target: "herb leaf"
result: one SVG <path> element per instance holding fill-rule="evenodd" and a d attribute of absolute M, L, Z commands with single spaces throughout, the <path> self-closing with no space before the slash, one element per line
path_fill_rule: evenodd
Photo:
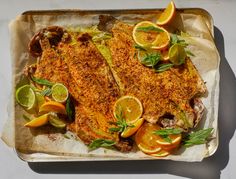
<path fill-rule="evenodd" d="M 206 143 L 208 137 L 209 137 L 212 132 L 213 128 L 207 128 L 209 129 L 204 129 L 188 134 L 184 140 L 183 141 L 184 145 L 187 147 L 189 147 L 193 145 L 203 144 Z"/>
<path fill-rule="evenodd" d="M 41 95 L 46 96 L 50 96 L 52 92 L 53 91 L 49 88 L 44 89 L 46 90 L 41 91 Z"/>
<path fill-rule="evenodd" d="M 160 135 L 165 135 L 178 134 L 182 133 L 182 130 L 180 129 L 175 128 L 171 129 L 163 129 L 154 131 L 155 134 Z"/>
<path fill-rule="evenodd" d="M 187 50 L 185 50 L 188 56 L 195 56 L 191 51 Z"/>
<path fill-rule="evenodd" d="M 175 44 L 178 44 L 184 47 L 187 47 L 189 45 L 184 41 L 186 40 L 180 40 L 176 34 L 172 34 L 171 37 L 171 46 Z"/>
<path fill-rule="evenodd" d="M 162 130 L 158 130 L 154 131 L 154 134 L 161 136 L 165 141 L 171 143 L 172 141 L 170 137 L 169 136 L 169 135 L 174 134 L 178 134 L 182 133 L 182 130 L 180 129 L 160 129 Z"/>
<path fill-rule="evenodd" d="M 68 117 L 70 121 L 73 121 L 75 117 L 75 108 L 73 102 L 71 100 L 71 96 L 69 95 L 66 101 L 66 110 Z"/>
<path fill-rule="evenodd" d="M 136 44 L 134 47 L 136 49 L 144 51 L 148 51 L 146 49 L 141 46 Z"/>
<path fill-rule="evenodd" d="M 96 139 L 92 141 L 88 146 L 90 150 L 94 150 L 100 147 L 109 147 L 114 145 L 115 144 L 117 143 L 111 140 L 103 139 Z"/>
<path fill-rule="evenodd" d="M 148 26 L 144 27 L 138 27 L 137 29 L 138 31 L 142 31 L 146 32 L 151 31 L 159 32 L 163 32 L 163 30 L 157 27 L 151 26 Z"/>
<path fill-rule="evenodd" d="M 149 53 L 151 54 L 147 54 L 146 57 L 145 56 L 142 60 L 141 58 L 141 63 L 146 66 L 154 68 L 153 67 L 161 60 L 161 56 L 160 53 Z"/>
<path fill-rule="evenodd" d="M 23 113 L 23 117 L 27 123 L 28 122 L 31 121 L 30 117 L 29 117 L 24 114 Z"/>
<path fill-rule="evenodd" d="M 41 85 L 44 85 L 49 87 L 53 86 L 53 83 L 45 79 L 42 79 L 31 76 L 31 79 L 35 82 Z"/>
<path fill-rule="evenodd" d="M 167 64 L 162 64 L 157 66 L 155 69 L 156 72 L 162 72 L 167 70 L 174 66 L 174 64 L 170 63 L 165 63 Z"/>
<path fill-rule="evenodd" d="M 122 110 L 121 108 L 120 110 L 120 114 L 116 114 L 116 116 L 117 122 L 115 124 L 118 126 L 115 128 L 109 128 L 109 131 L 112 132 L 124 132 L 122 131 L 126 130 L 127 127 L 134 127 L 134 125 L 131 125 L 127 124 L 126 120 L 123 115 Z"/>
<path fill-rule="evenodd" d="M 161 136 L 166 142 L 171 143 L 172 143 L 172 142 L 171 138 L 167 135 L 161 135 Z"/>

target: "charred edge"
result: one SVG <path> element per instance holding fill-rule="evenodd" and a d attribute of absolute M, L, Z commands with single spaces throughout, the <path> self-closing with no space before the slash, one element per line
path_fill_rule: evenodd
<path fill-rule="evenodd" d="M 42 29 L 32 37 L 28 45 L 28 47 L 29 51 L 32 56 L 37 57 L 42 55 L 42 48 L 40 42 L 40 41 L 44 39 L 48 39 L 51 46 L 57 46 L 59 42 L 64 41 L 68 41 L 70 38 L 69 34 L 68 34 L 64 28 L 57 26 L 51 26 Z"/>
<path fill-rule="evenodd" d="M 124 139 L 125 138 L 120 138 L 120 140 L 116 145 L 115 143 L 115 147 L 118 151 L 123 152 L 128 152 L 132 150 L 133 148 L 133 140 L 128 138 Z"/>
<path fill-rule="evenodd" d="M 111 32 L 111 30 L 113 27 L 113 26 L 117 19 L 112 16 L 106 15 L 101 15 L 100 14 L 99 19 L 98 29 L 102 31 Z"/>

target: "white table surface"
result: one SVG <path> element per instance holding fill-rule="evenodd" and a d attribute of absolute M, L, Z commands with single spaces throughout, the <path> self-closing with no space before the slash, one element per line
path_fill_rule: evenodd
<path fill-rule="evenodd" d="M 12 149 L 9 148 L 0 140 L 0 179 L 27 179 L 50 178 L 56 179 L 63 178 L 128 178 L 166 178 L 170 179 L 179 178 L 202 178 L 206 179 L 229 178 L 236 179 L 236 136 L 234 135 L 236 126 L 236 116 L 234 112 L 236 109 L 236 80 L 235 76 L 236 70 L 236 11 L 236 1 L 232 0 L 176 0 L 175 2 L 178 8 L 187 7 L 199 7 L 207 10 L 213 15 L 215 26 L 215 41 L 220 53 L 221 58 L 220 73 L 221 71 L 219 119 L 220 145 L 215 155 L 200 162 L 193 163 L 164 161 L 138 161 L 116 162 L 84 162 L 62 163 L 27 163 L 20 160 Z M 9 46 L 9 38 L 8 25 L 9 21 L 24 11 L 32 9 L 51 9 L 68 8 L 91 9 L 119 9 L 142 8 L 161 8 L 166 6 L 169 1 L 151 0 L 121 0 L 119 1 L 111 0 L 52 0 L 48 1 L 44 0 L 0 0 L 0 115 L 0 131 L 7 117 L 7 107 L 11 93 L 11 70 Z"/>

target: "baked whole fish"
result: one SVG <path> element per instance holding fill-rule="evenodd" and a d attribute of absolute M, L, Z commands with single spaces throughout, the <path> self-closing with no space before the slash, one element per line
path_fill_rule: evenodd
<path fill-rule="evenodd" d="M 197 124 L 202 117 L 204 107 L 201 101 L 198 97 L 206 93 L 206 87 L 197 70 L 189 58 L 187 59 L 184 65 L 176 68 L 172 68 L 161 73 L 157 73 L 142 65 L 137 58 L 135 46 L 135 43 L 132 37 L 133 26 L 121 22 L 110 16 L 106 16 L 100 15 L 100 24 L 97 26 L 102 30 L 111 32 L 113 36 L 107 43 L 111 53 L 112 61 L 110 67 L 123 95 L 132 95 L 138 98 L 142 102 L 144 110 L 143 118 L 152 123 L 160 123 L 165 127 L 172 127 L 177 126 L 187 130 L 197 125 Z"/>
<path fill-rule="evenodd" d="M 120 21 L 110 16 L 100 16 L 99 30 L 106 32 L 108 31 L 112 36 L 105 40 L 104 46 L 109 50 L 110 59 L 106 58 L 92 38 L 91 34 L 84 32 L 76 32 L 68 31 L 60 27 L 54 26 L 43 29 L 33 37 L 29 45 L 30 52 L 33 56 L 38 57 L 37 64 L 26 69 L 26 74 L 51 81 L 64 84 L 68 89 L 73 99 L 75 107 L 75 121 L 67 128 L 72 131 L 87 145 L 97 139 L 108 139 L 116 142 L 115 147 L 121 151 L 129 151 L 132 147 L 132 143 L 128 140 L 122 139 L 117 132 L 110 132 L 109 129 L 112 128 L 117 121 L 113 115 L 113 107 L 118 98 L 124 95 L 134 96 L 140 100 L 143 106 L 143 118 L 150 123 L 157 123 L 164 128 L 178 127 L 186 131 L 196 126 L 203 116 L 204 106 L 199 98 L 206 93 L 206 87 L 197 70 L 190 59 L 188 57 L 185 63 L 179 67 L 174 67 L 161 73 L 157 73 L 141 64 L 137 58 L 135 46 L 135 43 L 132 37 L 133 26 Z"/>
<path fill-rule="evenodd" d="M 64 35 L 60 37 L 61 41 L 54 44 L 50 41 L 51 39 L 42 34 L 58 33 L 58 29 L 63 29 L 55 26 L 48 29 L 44 29 L 33 38 L 29 46 L 32 54 L 40 57 L 37 62 L 36 68 L 33 74 L 34 77 L 48 80 L 52 82 L 58 82 L 65 85 L 74 99 L 75 109 L 75 121 L 69 125 L 69 129 L 76 133 L 81 140 L 87 145 L 96 139 L 109 139 L 116 142 L 115 148 L 124 152 L 131 149 L 131 143 L 127 140 L 120 140 L 118 134 L 109 132 L 109 128 L 114 127 L 115 119 L 112 112 L 112 107 L 117 99 L 120 97 L 120 91 L 105 60 L 92 42 L 90 36 L 85 33 L 69 33 L 63 30 Z M 36 44 L 41 44 L 37 48 L 42 51 L 36 55 Z M 76 38 L 76 43 L 71 43 L 72 38 Z M 53 37 L 58 39 L 58 36 Z"/>

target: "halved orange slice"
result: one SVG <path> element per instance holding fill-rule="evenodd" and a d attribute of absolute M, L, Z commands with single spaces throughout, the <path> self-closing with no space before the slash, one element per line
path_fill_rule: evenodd
<path fill-rule="evenodd" d="M 36 118 L 35 118 L 24 125 L 26 127 L 38 127 L 44 125 L 48 123 L 49 115 L 49 113 L 48 113 L 46 114 L 45 114 Z"/>
<path fill-rule="evenodd" d="M 168 55 L 169 49 L 164 49 L 160 51 L 162 58 L 162 60 L 166 61 L 169 60 L 169 53 Z"/>
<path fill-rule="evenodd" d="M 181 134 L 171 134 L 167 136 L 170 138 L 171 142 L 167 141 L 162 137 L 158 135 L 156 135 L 157 137 L 157 141 L 156 141 L 159 145 L 163 146 L 167 146 L 174 145 L 174 146 L 179 144 L 181 142 L 182 136 Z"/>
<path fill-rule="evenodd" d="M 141 151 L 145 153 L 150 154 L 156 153 L 162 150 L 161 146 L 157 143 L 158 136 L 153 133 L 156 130 L 160 129 L 158 125 L 145 122 L 139 129 L 135 135 L 135 141 L 138 147 Z"/>
<path fill-rule="evenodd" d="M 141 46 L 147 48 L 158 49 L 162 49 L 168 46 L 170 41 L 170 36 L 168 32 L 162 27 L 160 27 L 153 23 L 149 21 L 142 21 L 135 26 L 133 30 L 133 38 L 136 43 Z"/>
<path fill-rule="evenodd" d="M 173 1 L 171 1 L 168 5 L 164 11 L 165 12 L 162 12 L 158 19 L 156 23 L 158 25 L 164 25 L 170 22 L 173 18 L 175 14 L 176 9 L 175 6 L 175 5 Z"/>
<path fill-rule="evenodd" d="M 129 125 L 133 123 L 137 120 L 141 118 L 143 112 L 143 108 L 141 102 L 137 98 L 133 96 L 130 96 L 126 95 L 128 96 L 123 96 L 117 100 L 114 106 L 114 108 L 113 110 L 115 118 L 119 119 L 119 117 L 123 117 Z"/>
<path fill-rule="evenodd" d="M 127 123 L 133 127 L 128 127 L 121 133 L 121 137 L 126 138 L 132 135 L 140 128 L 144 121 L 144 118 L 139 118 L 141 119 L 137 119 L 135 122 L 131 123 Z"/>
<path fill-rule="evenodd" d="M 54 112 L 62 114 L 66 114 L 66 110 L 64 105 L 58 102 L 53 101 L 50 101 L 46 102 L 42 105 L 41 106 L 39 109 L 39 113 L 43 113 Z"/>
<path fill-rule="evenodd" d="M 165 157 L 169 155 L 170 153 L 169 152 L 162 149 L 162 150 L 156 153 L 152 154 L 151 155 L 151 156 L 158 157 Z"/>

